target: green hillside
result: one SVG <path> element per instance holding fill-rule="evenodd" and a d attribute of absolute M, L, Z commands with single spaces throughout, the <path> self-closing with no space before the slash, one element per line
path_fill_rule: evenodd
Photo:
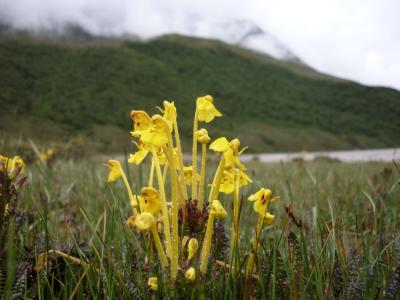
<path fill-rule="evenodd" d="M 224 113 L 224 117 L 217 120 L 207 127 L 214 138 L 220 135 L 237 136 L 255 152 L 386 147 L 400 145 L 400 92 L 390 88 L 368 87 L 320 74 L 307 67 L 277 60 L 219 42 L 173 35 L 163 37 L 146 43 L 117 40 L 106 40 L 84 44 L 54 43 L 22 37 L 1 37 L 0 43 L 0 131 L 10 135 L 21 134 L 41 140 L 65 140 L 77 134 L 82 134 L 114 151 L 128 140 L 128 131 L 131 127 L 128 112 L 132 109 L 143 109 L 155 113 L 154 105 L 160 105 L 163 99 L 173 99 L 177 103 L 183 138 L 189 139 L 195 97 L 207 94 L 213 95 L 218 108 Z"/>

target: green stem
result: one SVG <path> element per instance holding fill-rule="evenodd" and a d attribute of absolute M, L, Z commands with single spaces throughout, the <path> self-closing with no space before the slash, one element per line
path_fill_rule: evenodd
<path fill-rule="evenodd" d="M 206 163 L 207 146 L 206 144 L 202 144 L 202 157 L 201 164 L 200 179 L 198 197 L 198 208 L 201 212 L 203 210 L 204 194 L 204 183 L 205 179 Z"/>
<path fill-rule="evenodd" d="M 169 167 L 168 168 L 168 164 L 165 164 L 163 172 L 163 180 L 164 184 L 165 184 L 168 171 Z"/>
<path fill-rule="evenodd" d="M 162 245 L 157 229 L 155 223 L 151 228 L 152 233 L 157 251 L 161 262 L 161 265 L 164 269 L 168 267 L 168 262 L 167 257 L 162 246 Z"/>
<path fill-rule="evenodd" d="M 240 237 L 239 228 L 239 201 L 240 179 L 239 174 L 236 173 L 234 179 L 235 177 L 235 186 L 233 204 L 233 209 L 232 232 L 231 246 L 230 255 L 230 262 L 232 267 L 231 270 L 233 272 L 239 268 L 238 264 L 237 263 L 238 261 L 236 255 L 237 254 L 240 247 L 240 242 L 239 235 Z"/>
<path fill-rule="evenodd" d="M 153 146 L 152 149 L 153 158 L 155 162 L 155 167 L 158 181 L 159 189 L 161 200 L 161 206 L 163 215 L 164 227 L 164 235 L 166 246 L 166 251 L 168 256 L 171 257 L 172 252 L 171 251 L 171 237 L 170 228 L 169 215 L 166 198 L 164 185 L 163 178 L 156 150 Z"/>
<path fill-rule="evenodd" d="M 178 160 L 179 164 L 179 177 L 183 177 L 184 175 L 183 169 L 184 165 L 183 165 L 182 146 L 181 148 L 180 138 L 176 116 L 175 117 L 173 124 L 175 136 L 175 140 L 177 149 Z M 181 187 L 183 194 L 183 199 L 188 199 L 186 186 L 185 184 Z"/>
<path fill-rule="evenodd" d="M 213 233 L 214 221 L 215 218 L 213 213 L 210 212 L 206 227 L 206 231 L 201 252 L 200 259 L 200 265 L 199 269 L 200 271 L 203 275 L 205 274 L 207 270 L 208 260 L 211 248 L 212 237 Z"/>
<path fill-rule="evenodd" d="M 225 164 L 225 160 L 223 156 L 222 157 L 215 173 L 212 185 L 209 196 L 208 202 L 211 203 L 212 200 L 218 200 L 220 183 L 221 183 L 221 179 L 222 177 Z"/>
<path fill-rule="evenodd" d="M 194 119 L 193 128 L 193 136 L 192 155 L 192 201 L 196 199 L 197 195 L 197 177 L 196 179 L 197 171 L 197 141 L 196 134 L 195 134 L 198 129 L 197 110 L 196 110 Z"/>
<path fill-rule="evenodd" d="M 174 148 L 171 134 L 168 134 L 168 151 L 170 159 L 169 164 L 170 162 L 170 169 L 172 185 L 172 210 L 171 208 L 172 214 L 172 245 L 171 268 L 171 276 L 173 281 L 175 281 L 177 276 L 178 269 L 179 251 L 178 218 L 178 186 L 174 154 L 173 150 Z"/>
<path fill-rule="evenodd" d="M 149 181 L 148 185 L 149 187 L 153 187 L 154 171 L 155 166 L 154 165 L 154 159 L 152 159 L 151 162 L 151 166 L 150 170 Z"/>
<path fill-rule="evenodd" d="M 121 167 L 121 172 L 123 181 L 127 191 L 130 202 L 130 203 L 134 203 L 136 202 L 136 198 L 135 200 L 130 186 L 126 176 L 122 168 Z M 135 216 L 137 215 L 137 211 L 135 207 L 132 207 L 132 212 L 134 217 Z"/>
<path fill-rule="evenodd" d="M 249 256 L 249 257 L 246 270 L 246 274 L 248 278 L 252 278 L 251 277 L 253 273 L 254 265 L 254 256 L 257 251 L 259 241 L 263 225 L 264 217 L 261 215 L 259 215 L 256 227 L 255 234 L 253 241 L 253 248 Z"/>

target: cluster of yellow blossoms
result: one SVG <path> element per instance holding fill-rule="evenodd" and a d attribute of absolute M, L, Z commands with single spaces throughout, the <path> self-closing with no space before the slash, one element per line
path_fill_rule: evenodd
<path fill-rule="evenodd" d="M 171 279 L 175 281 L 178 275 L 179 261 L 183 261 L 183 255 L 187 255 L 185 277 L 188 282 L 195 282 L 197 269 L 204 276 L 207 271 L 215 219 L 225 219 L 227 213 L 219 199 L 219 193 L 233 194 L 233 203 L 231 249 L 231 255 L 234 255 L 232 250 L 239 247 L 239 201 L 240 188 L 247 185 L 252 181 L 246 173 L 246 166 L 238 159 L 245 149 L 240 149 L 240 142 L 237 138 L 229 141 L 223 136 L 210 143 L 209 148 L 220 155 L 220 160 L 211 184 L 205 185 L 207 153 L 207 145 L 211 140 L 206 129 L 198 127 L 201 122 L 210 123 L 214 118 L 222 116 L 213 103 L 213 98 L 208 95 L 197 99 L 193 127 L 192 161 L 190 166 L 184 164 L 177 120 L 177 113 L 174 102 L 163 101 L 163 108 L 159 108 L 162 114 L 157 114 L 150 117 L 145 111 L 133 110 L 130 115 L 133 122 L 132 136 L 136 139 L 135 144 L 138 150 L 130 156 L 128 162 L 137 165 L 141 164 L 147 156 L 151 154 L 151 163 L 147 187 L 142 187 L 140 195 L 134 195 L 127 178 L 119 161 L 111 159 L 107 164 L 110 170 L 108 181 L 113 182 L 121 178 L 126 187 L 132 208 L 132 215 L 127 221 L 127 225 L 134 228 L 143 233 L 151 233 L 161 266 L 166 269 L 170 268 Z M 185 212 L 185 207 L 189 202 L 197 206 L 197 210 L 202 213 L 206 207 L 208 212 L 204 235 L 197 266 L 194 259 L 200 244 L 195 237 L 179 236 L 179 212 Z M 259 238 L 264 224 L 272 224 L 274 216 L 268 213 L 269 204 L 273 199 L 271 190 L 263 188 L 249 197 L 249 201 L 254 201 L 254 211 L 258 214 L 258 218 L 253 245 L 253 250 L 249 256 L 247 267 L 247 273 L 251 275 L 254 271 L 254 254 L 257 250 Z M 151 277 L 148 282 L 149 288 L 157 290 L 157 278 Z M 198 157 L 198 144 L 202 145 L 200 163 Z M 208 201 L 205 200 L 206 190 L 209 185 Z M 166 190 L 166 183 L 170 184 L 170 189 Z M 183 216 L 183 224 L 188 216 Z M 181 244 L 185 246 L 184 250 L 180 249 Z M 156 177 L 157 185 L 155 186 L 154 177 Z"/>
<path fill-rule="evenodd" d="M 20 156 L 16 156 L 9 158 L 0 154 L 0 232 L 4 221 L 3 218 L 9 210 L 12 200 L 19 188 L 24 184 L 26 180 L 26 176 L 18 176 L 24 173 L 25 166 L 24 162 Z"/>
<path fill-rule="evenodd" d="M 25 166 L 25 164 L 21 157 L 17 155 L 12 158 L 9 158 L 0 154 L 0 170 L 3 170 L 3 168 L 7 170 L 8 177 L 12 179 L 12 178 L 16 177 L 19 173 L 23 173 Z"/>

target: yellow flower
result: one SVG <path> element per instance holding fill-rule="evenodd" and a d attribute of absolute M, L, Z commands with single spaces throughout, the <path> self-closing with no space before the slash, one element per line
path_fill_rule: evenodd
<path fill-rule="evenodd" d="M 241 170 L 239 169 L 228 168 L 224 170 L 221 182 L 219 191 L 226 194 L 231 194 L 235 189 L 235 172 L 237 177 L 238 175 L 239 177 L 239 186 L 241 187 L 246 185 L 250 182 L 252 182 L 248 175 Z"/>
<path fill-rule="evenodd" d="M 149 288 L 153 291 L 157 291 L 158 287 L 158 281 L 157 277 L 150 277 L 147 284 Z"/>
<path fill-rule="evenodd" d="M 213 151 L 222 153 L 230 149 L 230 145 L 228 140 L 224 137 L 220 137 L 211 143 L 209 147 Z"/>
<path fill-rule="evenodd" d="M 17 155 L 12 158 L 8 158 L 2 155 L 0 155 L 0 162 L 7 168 L 7 172 L 9 176 L 12 176 L 12 173 L 17 171 L 17 168 L 20 168 L 19 173 L 23 173 L 25 168 L 25 164 L 21 157 Z"/>
<path fill-rule="evenodd" d="M 226 194 L 232 194 L 235 189 L 235 185 L 234 174 L 231 174 L 233 173 L 226 170 L 223 172 L 223 176 L 221 182 L 219 191 Z"/>
<path fill-rule="evenodd" d="M 130 156 L 128 160 L 128 163 L 132 163 L 138 165 L 143 161 L 149 152 L 149 151 L 148 147 L 142 144 L 137 144 L 139 143 L 134 142 L 138 149 L 138 151 L 133 154 L 130 154 Z"/>
<path fill-rule="evenodd" d="M 236 138 L 229 142 L 232 151 L 233 159 L 233 164 L 237 166 L 242 170 L 246 170 L 246 169 L 245 165 L 240 162 L 239 157 L 247 148 L 248 147 L 245 147 L 241 150 L 239 151 L 240 144 L 240 140 Z M 225 152 L 224 155 L 226 155 Z"/>
<path fill-rule="evenodd" d="M 25 167 L 25 163 L 24 162 L 20 156 L 14 156 L 12 160 L 11 166 L 11 170 L 14 170 L 16 168 L 20 168 L 21 172 L 20 170 L 21 174 L 23 172 Z"/>
<path fill-rule="evenodd" d="M 275 215 L 273 215 L 268 212 L 267 211 L 264 217 L 264 222 L 266 225 L 270 225 L 273 224 L 273 223 L 275 219 Z"/>
<path fill-rule="evenodd" d="M 190 185 L 192 184 L 192 180 L 193 168 L 192 166 L 188 166 L 183 168 L 184 176 L 184 180 L 186 185 Z M 196 179 L 198 180 L 200 179 L 199 174 L 196 174 Z"/>
<path fill-rule="evenodd" d="M 223 219 L 225 218 L 227 214 L 226 210 L 225 210 L 219 200 L 213 200 L 211 204 L 211 209 L 210 214 L 212 214 L 217 218 Z"/>
<path fill-rule="evenodd" d="M 197 140 L 200 144 L 207 144 L 210 140 L 210 136 L 209 138 L 208 133 L 206 129 L 202 128 L 203 129 L 198 130 L 195 132 L 195 136 Z"/>
<path fill-rule="evenodd" d="M 216 152 L 223 153 L 223 155 L 225 162 L 225 167 L 230 168 L 237 166 L 241 169 L 244 170 L 246 169 L 245 165 L 241 163 L 239 159 L 239 155 L 245 150 L 245 148 L 240 151 L 238 149 L 240 145 L 240 143 L 239 139 L 233 139 L 230 143 L 225 137 L 221 137 L 217 139 L 210 145 L 210 149 Z"/>
<path fill-rule="evenodd" d="M 217 110 L 214 105 L 212 96 L 208 95 L 206 96 L 197 98 L 196 104 L 197 120 L 201 122 L 203 122 L 203 121 L 207 123 L 211 122 L 215 117 L 219 117 L 223 114 Z"/>
<path fill-rule="evenodd" d="M 160 147 L 165 146 L 168 142 L 168 138 L 167 134 L 170 134 L 171 130 L 171 126 L 168 123 L 162 116 L 158 115 L 154 115 L 151 119 L 150 127 L 140 133 L 140 140 L 143 144 L 151 146 Z"/>
<path fill-rule="evenodd" d="M 165 268 L 168 266 L 168 260 L 164 250 L 160 239 L 158 234 L 155 217 L 151 213 L 147 212 L 143 212 L 134 217 L 132 221 L 130 217 L 127 222 L 128 226 L 132 224 L 141 232 L 147 232 L 151 231 L 153 236 L 154 241 L 162 267 Z"/>
<path fill-rule="evenodd" d="M 157 154 L 160 165 L 164 165 L 166 164 L 168 160 L 166 155 L 162 149 L 159 150 L 161 151 L 157 151 Z M 174 158 L 176 154 L 174 150 Z"/>
<path fill-rule="evenodd" d="M 128 163 L 132 163 L 137 165 L 141 164 L 146 157 L 147 155 L 150 151 L 151 150 L 149 146 L 142 143 L 138 144 L 135 142 L 133 143 L 138 147 L 138 151 L 133 154 L 130 154 L 130 156 L 128 160 Z M 159 150 L 158 148 L 157 154 L 160 165 L 164 165 L 167 161 L 167 157 L 161 147 Z"/>
<path fill-rule="evenodd" d="M 132 134 L 135 136 L 136 135 L 140 135 L 140 132 L 150 127 L 150 118 L 148 114 L 144 111 L 140 111 L 132 110 L 130 114 L 130 116 L 134 124 L 134 130 Z"/>
<path fill-rule="evenodd" d="M 110 172 L 108 178 L 108 182 L 113 182 L 121 178 L 122 176 L 122 168 L 120 162 L 116 160 L 109 160 L 107 165 L 109 168 Z"/>
<path fill-rule="evenodd" d="M 54 150 L 52 149 L 48 149 L 46 150 L 42 150 L 40 153 L 40 159 L 44 162 L 50 160 L 52 158 L 54 154 Z"/>
<path fill-rule="evenodd" d="M 198 248 L 198 242 L 196 238 L 191 238 L 188 243 L 188 260 L 192 259 L 197 252 Z"/>
<path fill-rule="evenodd" d="M 239 178 L 240 182 L 240 187 L 245 186 L 249 183 L 252 182 L 251 178 L 244 172 L 241 170 L 239 172 L 240 180 Z"/>
<path fill-rule="evenodd" d="M 234 139 L 229 142 L 231 149 L 233 150 L 235 155 L 238 155 L 240 144 L 240 140 L 237 138 Z"/>
<path fill-rule="evenodd" d="M 154 216 L 151 213 L 147 212 L 142 212 L 136 216 L 134 220 L 134 224 L 139 231 L 143 232 L 147 232 L 151 230 L 152 226 L 154 226 L 156 222 L 156 220 Z"/>
<path fill-rule="evenodd" d="M 143 212 L 147 212 L 153 214 L 153 215 L 157 215 L 161 208 L 161 201 L 159 192 L 154 188 L 152 187 L 143 187 L 141 190 L 142 199 L 141 200 L 140 208 L 141 208 Z"/>
<path fill-rule="evenodd" d="M 188 282 L 194 282 L 196 279 L 196 272 L 194 268 L 192 267 L 190 267 L 185 273 L 185 277 Z"/>
<path fill-rule="evenodd" d="M 163 116 L 168 122 L 173 123 L 176 118 L 177 114 L 175 104 L 174 106 L 174 101 L 170 102 L 166 100 L 164 100 L 163 103 L 164 109 L 158 108 L 163 114 Z"/>
<path fill-rule="evenodd" d="M 272 195 L 272 191 L 269 189 L 262 188 L 254 194 L 250 195 L 248 199 L 250 201 L 255 201 L 253 208 L 255 212 L 262 216 L 266 214 L 269 203 L 279 198 L 277 197 L 276 197 L 271 200 Z"/>

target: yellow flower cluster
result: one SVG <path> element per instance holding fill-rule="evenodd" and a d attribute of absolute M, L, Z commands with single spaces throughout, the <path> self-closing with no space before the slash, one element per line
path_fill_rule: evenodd
<path fill-rule="evenodd" d="M 180 261 L 186 261 L 184 276 L 188 283 L 196 282 L 196 269 L 203 275 L 207 272 L 215 219 L 223 220 L 228 214 L 219 200 L 220 193 L 233 194 L 232 239 L 231 248 L 239 247 L 239 202 L 240 188 L 252 182 L 246 171 L 246 167 L 240 160 L 240 156 L 246 148 L 240 149 L 240 141 L 236 138 L 230 141 L 224 137 L 217 138 L 207 147 L 211 140 L 207 130 L 199 127 L 200 122 L 210 123 L 217 117 L 222 117 L 221 112 L 215 107 L 213 97 L 208 95 L 197 98 L 193 125 L 192 158 L 191 165 L 184 165 L 183 156 L 178 127 L 177 112 L 174 102 L 164 101 L 163 108 L 158 108 L 163 115 L 157 114 L 151 116 L 143 110 L 132 110 L 130 116 L 133 122 L 132 134 L 137 151 L 129 156 L 128 162 L 137 165 L 141 164 L 149 155 L 151 164 L 147 186 L 142 187 L 140 195 L 134 195 L 120 162 L 115 160 L 110 160 L 107 165 L 109 169 L 108 183 L 122 179 L 127 190 L 132 208 L 132 215 L 126 222 L 129 227 L 133 227 L 143 234 L 151 234 L 162 268 L 170 268 L 171 280 L 176 281 Z M 206 224 L 203 229 L 204 235 L 200 245 L 195 237 L 180 237 L 179 219 L 184 224 L 187 220 L 187 216 L 179 217 L 179 211 L 184 214 L 187 203 L 195 206 L 201 216 L 205 206 L 208 211 Z M 255 194 L 250 196 L 249 200 L 254 202 L 254 210 L 257 214 L 258 218 L 252 253 L 256 251 L 263 224 L 272 224 L 275 217 L 268 212 L 269 203 L 273 201 L 271 191 L 263 188 Z M 208 148 L 221 156 L 219 163 L 211 183 L 205 184 L 207 153 Z M 158 287 L 157 277 L 150 277 L 148 283 L 149 288 L 155 291 Z M 201 157 L 199 163 L 198 154 L 198 145 L 201 145 Z M 253 272 L 253 261 L 247 269 Z M 186 260 L 179 259 L 186 254 Z M 208 201 L 204 200 L 208 191 Z M 171 185 L 167 190 L 166 184 Z M 180 244 L 185 245 L 181 250 Z M 197 258 L 198 249 L 201 249 Z M 210 190 L 205 189 L 209 186 Z"/>
<path fill-rule="evenodd" d="M 0 154 L 0 224 L 2 219 L 6 214 L 9 210 L 12 204 L 13 197 L 16 193 L 24 184 L 27 178 L 26 176 L 18 176 L 24 173 L 25 169 L 25 164 L 21 157 L 17 155 L 11 158 L 9 158 Z M 1 224 L 0 227 L 1 230 Z"/>
<path fill-rule="evenodd" d="M 23 173 L 25 168 L 25 164 L 21 157 L 19 156 L 14 156 L 13 158 L 9 158 L 0 154 L 0 170 L 3 170 L 3 168 L 8 171 L 7 172 L 8 176 L 12 179 L 16 177 L 19 173 Z"/>

